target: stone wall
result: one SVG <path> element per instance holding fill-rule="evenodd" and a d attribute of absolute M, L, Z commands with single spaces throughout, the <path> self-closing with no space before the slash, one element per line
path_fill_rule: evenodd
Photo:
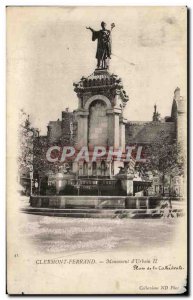
<path fill-rule="evenodd" d="M 125 129 L 126 133 L 125 132 L 126 140 L 126 145 L 130 144 L 141 143 L 151 143 L 160 137 L 164 138 L 163 139 L 168 137 L 171 142 L 175 139 L 176 134 L 175 127 L 175 123 L 173 122 L 128 122 Z"/>
<path fill-rule="evenodd" d="M 62 145 L 74 145 L 76 141 L 75 137 L 76 133 L 76 126 L 75 118 L 73 112 L 63 111 L 62 114 L 61 131 L 62 129 L 62 140 L 61 138 Z"/>
<path fill-rule="evenodd" d="M 63 146 L 66 145 L 71 145 L 75 144 L 76 138 L 75 139 L 76 133 L 76 126 L 75 117 L 73 112 L 63 111 L 62 114 L 62 120 L 52 121 L 49 122 L 48 127 L 48 131 L 47 135 L 49 144 L 59 144 Z"/>
<path fill-rule="evenodd" d="M 49 145 L 50 144 L 58 143 L 60 141 L 62 133 L 61 126 L 61 121 L 59 119 L 56 121 L 50 121 L 48 125 L 48 133 L 47 133 Z"/>

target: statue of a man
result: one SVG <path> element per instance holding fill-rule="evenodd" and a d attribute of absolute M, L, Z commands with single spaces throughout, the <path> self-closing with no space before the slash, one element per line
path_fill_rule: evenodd
<path fill-rule="evenodd" d="M 96 55 L 97 61 L 97 68 L 102 69 L 107 69 L 108 67 L 108 60 L 111 59 L 111 32 L 115 25 L 113 22 L 111 25 L 111 30 L 107 30 L 106 28 L 106 24 L 105 22 L 101 22 L 101 25 L 102 29 L 98 31 L 93 30 L 91 27 L 85 27 L 88 29 L 92 31 L 92 41 L 98 40 Z"/>

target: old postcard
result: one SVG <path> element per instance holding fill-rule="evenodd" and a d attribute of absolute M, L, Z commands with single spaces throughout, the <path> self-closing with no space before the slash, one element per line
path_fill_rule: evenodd
<path fill-rule="evenodd" d="M 67 7 L 63 6 L 49 7 L 20 7 L 8 6 L 7 11 L 7 288 L 7 294 L 165 294 L 184 294 L 188 292 L 187 235 L 187 23 L 187 7 Z"/>

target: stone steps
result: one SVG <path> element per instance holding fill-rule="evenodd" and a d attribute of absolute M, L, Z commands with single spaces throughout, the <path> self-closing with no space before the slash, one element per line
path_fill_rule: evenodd
<path fill-rule="evenodd" d="M 69 209 L 62 209 L 40 208 L 33 208 L 29 207 L 31 208 L 27 208 L 20 210 L 23 212 L 29 214 L 47 216 L 67 217 L 76 218 L 159 218 L 163 216 L 164 214 L 164 210 L 154 209 L 99 209 L 87 209 L 83 208 Z M 172 216 L 182 216 L 183 214 L 183 210 L 179 209 L 174 209 L 169 211 L 174 215 Z"/>

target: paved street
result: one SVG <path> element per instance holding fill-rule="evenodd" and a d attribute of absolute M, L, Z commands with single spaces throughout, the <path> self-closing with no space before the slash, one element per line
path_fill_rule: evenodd
<path fill-rule="evenodd" d="M 22 238 L 26 238 L 34 244 L 37 249 L 45 253 L 58 253 L 72 251 L 92 251 L 118 249 L 126 250 L 127 249 L 137 249 L 143 245 L 143 248 L 156 247 L 164 244 L 165 243 L 170 244 L 177 224 L 181 218 L 169 219 L 93 219 L 53 217 L 32 215 L 23 213 L 21 213 L 20 224 L 20 233 Z M 27 205 L 27 199 L 23 200 L 23 204 Z"/>

